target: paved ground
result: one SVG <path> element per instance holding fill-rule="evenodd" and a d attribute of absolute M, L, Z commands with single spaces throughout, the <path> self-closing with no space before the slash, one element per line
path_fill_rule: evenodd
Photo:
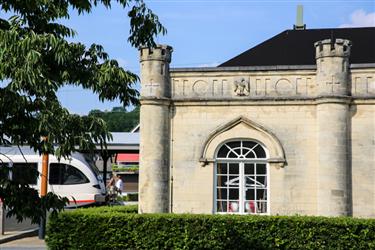
<path fill-rule="evenodd" d="M 29 237 L 36 234 L 35 229 L 39 228 L 38 227 L 38 225 L 32 224 L 31 224 L 30 220 L 22 220 L 24 221 L 20 223 L 13 217 L 9 218 L 4 218 L 4 235 L 0 235 L 0 250 L 7 249 L 23 249 L 22 245 L 18 246 L 16 245 L 20 242 L 20 238 Z M 27 249 L 39 249 L 46 249 L 44 248 L 40 248 L 38 244 L 35 248 L 34 247 L 34 245 L 30 245 L 30 242 L 26 241 L 24 245 L 22 240 L 21 242 L 25 247 L 29 247 Z M 9 245 L 13 248 L 5 248 L 6 244 L 11 244 Z"/>
<path fill-rule="evenodd" d="M 5 218 L 5 232 L 20 231 L 24 231 L 36 228 L 38 228 L 38 225 L 32 224 L 31 224 L 30 220 L 26 219 L 21 223 L 18 223 L 14 216 L 10 218 Z"/>
<path fill-rule="evenodd" d="M 3 250 L 46 250 L 47 248 L 45 243 L 44 240 L 39 240 L 37 235 L 33 237 L 29 237 L 16 240 L 6 243 L 0 244 L 0 249 Z"/>

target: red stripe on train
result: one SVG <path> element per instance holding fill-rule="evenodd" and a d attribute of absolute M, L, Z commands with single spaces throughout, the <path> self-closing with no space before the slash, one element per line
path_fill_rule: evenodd
<path fill-rule="evenodd" d="M 70 200 L 69 203 L 84 203 L 95 202 L 95 200 L 79 200 L 73 201 L 75 200 Z"/>

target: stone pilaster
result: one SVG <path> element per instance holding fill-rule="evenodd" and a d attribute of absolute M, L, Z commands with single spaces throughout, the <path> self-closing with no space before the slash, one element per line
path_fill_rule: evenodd
<path fill-rule="evenodd" d="M 341 216 L 350 215 L 350 201 L 349 170 L 350 166 L 348 158 L 350 118 L 349 111 L 349 102 L 350 104 L 348 73 L 349 69 L 350 41 L 341 39 L 332 40 L 328 39 L 315 43 L 316 51 L 317 70 L 316 74 L 318 95 L 317 116 L 317 154 L 318 152 L 317 173 L 318 188 L 317 195 L 317 214 L 325 216 Z"/>
<path fill-rule="evenodd" d="M 164 45 L 159 45 L 153 49 L 147 48 L 140 48 L 141 77 L 141 87 L 140 134 L 140 153 L 141 157 L 140 162 L 139 189 L 139 213 L 164 213 L 169 211 L 169 145 L 170 141 L 169 130 L 170 132 L 169 118 L 170 84 L 169 65 L 171 58 L 172 48 Z"/>

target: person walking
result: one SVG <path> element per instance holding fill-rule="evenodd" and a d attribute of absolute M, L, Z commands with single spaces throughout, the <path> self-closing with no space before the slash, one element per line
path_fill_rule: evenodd
<path fill-rule="evenodd" d="M 123 182 L 120 175 L 118 174 L 116 174 L 116 179 L 115 186 L 116 190 L 119 194 L 123 194 L 122 193 L 124 186 Z"/>

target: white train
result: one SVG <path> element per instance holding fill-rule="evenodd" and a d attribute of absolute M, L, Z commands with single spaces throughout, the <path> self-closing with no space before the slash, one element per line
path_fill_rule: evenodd
<path fill-rule="evenodd" d="M 89 155 L 78 153 L 73 153 L 69 159 L 60 158 L 60 162 L 53 154 L 49 156 L 48 191 L 69 199 L 69 206 L 80 206 L 97 203 L 105 202 L 105 186 L 102 177 L 99 172 L 92 159 Z M 10 171 L 10 177 L 15 180 L 20 180 L 39 190 L 41 185 L 41 178 L 36 178 L 31 173 L 32 169 L 37 170 L 40 174 L 42 171 L 42 156 L 41 156 L 28 147 L 0 147 L 0 166 L 8 166 L 13 171 Z"/>

